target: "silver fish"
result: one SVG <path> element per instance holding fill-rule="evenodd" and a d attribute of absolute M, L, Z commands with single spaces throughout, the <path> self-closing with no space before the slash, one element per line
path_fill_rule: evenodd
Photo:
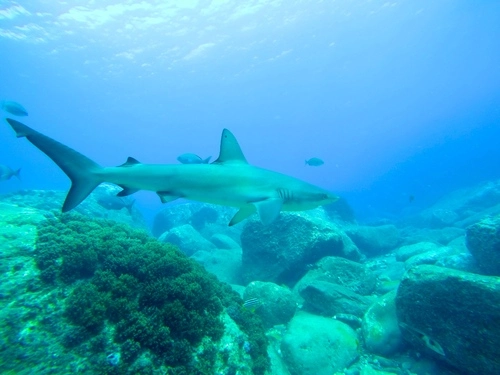
<path fill-rule="evenodd" d="M 4 165 L 0 165 L 0 181 L 3 181 L 8 180 L 12 177 L 14 176 L 20 179 L 20 168 L 16 170 L 13 170 L 9 167 Z"/>
<path fill-rule="evenodd" d="M 205 159 L 203 159 L 199 156 L 195 154 L 191 153 L 187 153 L 180 155 L 177 159 L 180 163 L 185 164 L 208 164 L 211 158 L 211 156 Z"/>

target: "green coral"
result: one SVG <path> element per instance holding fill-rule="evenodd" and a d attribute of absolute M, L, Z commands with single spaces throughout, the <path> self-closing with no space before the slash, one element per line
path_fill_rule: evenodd
<path fill-rule="evenodd" d="M 221 283 L 194 261 L 188 258 L 172 245 L 160 243 L 147 234 L 113 222 L 89 219 L 77 214 L 64 214 L 48 220 L 39 227 L 35 257 L 42 278 L 45 282 L 68 287 L 72 290 L 65 302 L 65 316 L 69 324 L 61 342 L 68 348 L 82 345 L 99 347 L 106 327 L 112 327 L 113 343 L 120 351 L 122 358 L 117 366 L 106 368 L 106 358 L 101 356 L 94 363 L 95 371 L 106 373 L 127 373 L 127 369 L 147 351 L 153 354 L 157 365 L 168 367 L 170 373 L 194 374 L 202 372 L 193 365 L 193 354 L 196 346 L 207 338 L 215 343 L 222 337 L 225 328 L 219 316 L 227 306 L 241 306 L 242 301 L 227 285 Z M 263 374 L 270 365 L 266 350 L 267 342 L 262 327 L 254 314 L 240 317 L 238 324 L 249 335 L 254 374 Z M 207 363 L 203 363 L 203 374 L 207 371 Z"/>

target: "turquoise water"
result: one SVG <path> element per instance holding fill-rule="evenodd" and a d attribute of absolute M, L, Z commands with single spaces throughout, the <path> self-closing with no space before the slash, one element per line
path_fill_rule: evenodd
<path fill-rule="evenodd" d="M 178 164 L 177 157 L 188 153 L 218 159 L 221 130 L 228 128 L 236 137 L 249 164 L 298 178 L 340 196 L 341 200 L 333 205 L 303 213 L 281 213 L 270 226 L 261 227 L 256 214 L 234 227 L 226 227 L 236 210 L 181 200 L 163 206 L 155 192 L 140 191 L 122 200 L 111 187 L 101 187 L 76 208 L 77 220 L 109 219 L 147 232 L 179 249 L 241 294 L 236 303 L 217 290 L 221 302 L 213 311 L 225 311 L 225 327 L 232 327 L 219 343 L 206 344 L 205 351 L 213 354 L 194 360 L 184 353 L 200 350 L 200 341 L 172 333 L 179 359 L 158 360 L 166 349 L 129 334 L 126 342 L 113 333 L 135 314 L 159 317 L 148 304 L 133 306 L 131 314 L 121 326 L 109 318 L 111 302 L 96 314 L 100 329 L 89 333 L 66 316 L 68 298 L 79 286 L 95 283 L 95 272 L 114 272 L 113 277 L 132 273 L 112 269 L 98 246 L 81 261 L 79 248 L 53 253 L 52 267 L 73 259 L 76 279 L 65 280 L 63 271 L 40 264 L 37 242 L 46 218 L 65 222 L 58 214 L 70 182 L 61 169 L 25 139 L 18 139 L 5 120 L 0 128 L 2 280 L 0 372 L 28 373 L 26 366 L 43 363 L 36 373 L 181 373 L 372 374 L 371 370 L 391 373 L 498 373 L 491 347 L 499 340 L 487 306 L 498 306 L 497 216 L 500 214 L 500 4 L 495 1 L 0 1 L 0 101 L 18 101 L 30 115 L 18 116 L 5 106 L 1 117 L 11 117 L 107 166 L 117 166 L 132 157 L 145 164 Z M 346 349 L 327 363 L 300 353 L 300 346 L 319 352 L 333 342 Z M 249 336 L 245 318 L 261 318 L 263 326 Z M 144 286 L 153 280 L 139 280 L 130 300 L 140 300 Z M 261 338 L 266 331 L 272 367 L 267 367 Z M 459 301 L 477 301 L 475 306 L 446 299 L 464 289 Z M 240 311 L 246 300 L 257 298 L 256 309 Z M 468 330 L 456 317 L 462 315 L 477 323 Z M 446 310 L 431 310 L 436 301 L 447 300 Z M 305 165 L 305 161 L 318 157 L 321 165 Z M 421 309 L 434 319 L 411 314 Z M 8 176 L 21 167 L 20 179 Z M 75 344 L 66 344 L 69 336 L 78 336 Z M 407 302 L 424 300 L 422 307 Z M 310 342 L 306 332 L 316 332 Z"/>

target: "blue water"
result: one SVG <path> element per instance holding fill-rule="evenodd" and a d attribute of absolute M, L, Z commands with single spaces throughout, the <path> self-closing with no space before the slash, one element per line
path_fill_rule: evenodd
<path fill-rule="evenodd" d="M 147 163 L 175 163 L 178 155 L 189 151 L 204 157 L 217 157 L 221 130 L 226 126 L 236 135 L 250 163 L 315 183 L 347 198 L 359 217 L 397 215 L 429 205 L 447 192 L 500 176 L 500 21 L 500 2 L 496 1 L 316 1 L 145 1 L 139 2 L 87 1 L 71 2 L 34 0 L 27 2 L 0 1 L 0 99 L 19 101 L 30 112 L 24 123 L 74 148 L 103 165 L 120 165 L 130 156 Z M 22 182 L 12 179 L 0 184 L 0 193 L 24 189 L 67 189 L 69 181 L 59 168 L 25 140 L 17 140 L 5 122 L 0 128 L 0 164 L 22 169 Z M 162 207 L 154 192 L 138 193 L 138 206 L 152 215 Z M 326 162 L 322 167 L 306 167 L 303 160 L 318 156 Z M 407 197 L 416 197 L 411 205 Z"/>

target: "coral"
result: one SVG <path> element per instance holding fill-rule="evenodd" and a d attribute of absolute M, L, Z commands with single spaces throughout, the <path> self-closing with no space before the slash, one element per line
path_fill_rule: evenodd
<path fill-rule="evenodd" d="M 163 366 L 169 369 L 169 374 L 191 374 L 200 373 L 193 364 L 193 355 L 196 347 L 206 340 L 213 345 L 222 337 L 225 328 L 220 316 L 228 306 L 234 306 L 239 314 L 238 324 L 248 336 L 249 353 L 253 360 L 253 372 L 261 375 L 270 366 L 266 351 L 267 343 L 259 317 L 241 310 L 242 301 L 228 285 L 221 283 L 194 261 L 188 258 L 172 245 L 160 243 L 147 234 L 113 222 L 91 219 L 70 212 L 48 220 L 39 226 L 35 257 L 43 281 L 72 290 L 66 300 L 64 314 L 68 324 L 62 336 L 62 343 L 68 348 L 86 345 L 92 351 L 103 350 L 93 363 L 95 373 L 116 374 L 127 373 L 144 362 L 144 354 L 151 353 L 152 364 L 145 367 Z M 207 372 L 215 363 L 215 356 L 203 362 L 203 371 Z M 113 340 L 106 345 L 105 333 Z M 110 353 L 114 354 L 111 359 L 107 357 Z"/>

